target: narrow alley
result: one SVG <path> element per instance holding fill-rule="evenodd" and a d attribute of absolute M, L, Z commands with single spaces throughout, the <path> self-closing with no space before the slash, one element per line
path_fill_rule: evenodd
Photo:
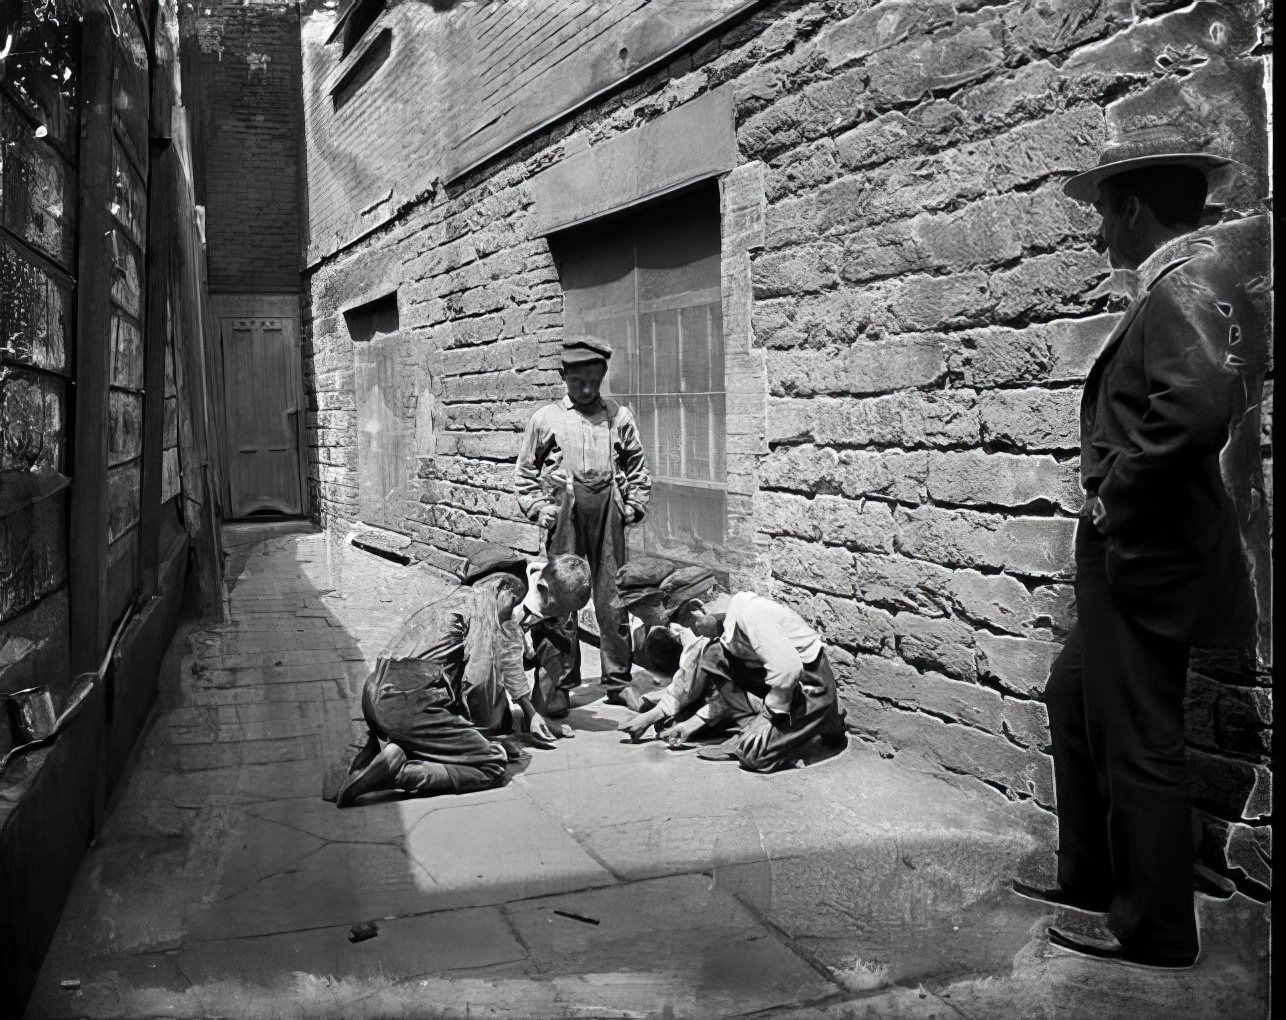
<path fill-rule="evenodd" d="M 1198 968 L 1181 976 L 1112 969 L 1052 951 L 1038 935 L 1051 917 L 1002 888 L 1000 878 L 1041 859 L 1049 828 L 975 781 L 943 776 L 905 753 L 887 761 L 863 741 L 804 769 L 765 778 L 668 750 L 660 740 L 624 746 L 615 726 L 626 710 L 604 705 L 592 679 L 576 694 L 575 739 L 526 753 L 500 789 L 454 798 L 380 800 L 343 811 L 321 798 L 327 768 L 347 761 L 351 713 L 370 661 L 404 616 L 441 587 L 427 571 L 373 556 L 304 525 L 281 523 L 228 527 L 228 623 L 186 634 L 187 652 L 164 673 L 159 710 L 99 843 L 86 856 L 28 1009 L 28 1017 L 669 1017 L 932 1018 L 1264 1015 L 1267 992 L 1267 908 L 1244 899 L 1200 901 L 1208 952 Z M 370 920 L 376 937 L 350 942 L 351 926 Z"/>

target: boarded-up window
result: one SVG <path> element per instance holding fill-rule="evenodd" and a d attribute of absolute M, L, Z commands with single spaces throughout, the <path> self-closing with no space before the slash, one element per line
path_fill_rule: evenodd
<path fill-rule="evenodd" d="M 714 183 L 560 235 L 555 242 L 565 296 L 566 331 L 590 333 L 610 342 L 615 351 L 604 390 L 631 407 L 637 417 L 654 484 L 651 513 L 635 537 L 643 552 L 689 561 L 721 562 L 726 520 L 725 397 L 718 192 Z"/>
<path fill-rule="evenodd" d="M 400 332 L 396 293 L 345 312 L 345 318 L 354 347 L 354 365 L 357 415 L 359 514 L 364 523 L 405 532 L 408 513 L 409 488 L 414 474 L 415 440 L 420 377 L 411 362 L 409 349 Z"/>

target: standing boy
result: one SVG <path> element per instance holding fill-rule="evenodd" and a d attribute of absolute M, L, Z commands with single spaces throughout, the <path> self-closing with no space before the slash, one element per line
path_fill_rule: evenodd
<path fill-rule="evenodd" d="M 626 562 L 625 526 L 641 521 L 646 512 L 651 484 L 639 432 L 630 409 L 600 393 L 612 351 L 606 343 L 590 336 L 575 336 L 563 343 L 560 369 L 567 396 L 540 409 L 527 424 L 516 465 L 515 488 L 521 510 L 545 532 L 548 554 L 573 553 L 587 558 L 592 576 L 592 597 L 600 633 L 603 684 L 618 689 L 631 682 L 631 656 L 621 611 L 614 605 L 617 569 Z M 540 704 L 547 715 L 557 717 L 568 714 L 567 690 L 580 684 L 579 644 L 574 619 L 564 622 L 549 621 L 532 630 Z"/>

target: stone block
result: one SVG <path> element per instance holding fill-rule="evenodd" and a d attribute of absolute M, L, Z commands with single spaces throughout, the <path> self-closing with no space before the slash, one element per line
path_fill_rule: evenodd
<path fill-rule="evenodd" d="M 771 545 L 773 575 L 800 587 L 849 596 L 854 595 L 852 554 L 845 549 L 791 539 L 777 539 Z"/>
<path fill-rule="evenodd" d="M 935 502 L 971 506 L 996 506 L 1014 508 L 1038 506 L 1056 506 L 1073 513 L 1078 512 L 1084 500 L 1075 463 L 1061 462 L 1049 456 L 1029 456 L 1000 453 L 990 454 L 980 451 L 928 453 L 927 491 Z"/>
<path fill-rule="evenodd" d="M 815 292 L 833 287 L 838 280 L 838 265 L 841 252 L 836 244 L 816 243 L 811 245 L 761 253 L 751 262 L 754 297 L 758 299 Z"/>
<path fill-rule="evenodd" d="M 774 449 L 761 461 L 759 475 L 762 487 L 821 494 L 842 495 L 850 498 L 876 496 L 917 504 L 924 499 L 928 455 L 916 453 L 870 453 L 863 451 L 836 451 L 825 447 L 804 446 Z"/>
<path fill-rule="evenodd" d="M 1054 801 L 1052 764 L 1046 756 L 1017 746 L 1004 737 L 991 734 L 972 726 L 948 723 L 929 715 L 888 706 L 851 690 L 843 690 L 841 696 L 848 713 L 851 727 L 897 750 L 917 754 L 949 771 L 974 776 L 1003 790 L 1013 798 L 1032 798 L 1042 805 L 1052 805 Z"/>
<path fill-rule="evenodd" d="M 860 343 L 841 349 L 828 349 L 820 352 L 802 351 L 787 353 L 768 351 L 767 370 L 771 394 L 782 396 L 811 396 L 819 394 L 841 394 L 870 395 L 935 384 L 947 371 L 942 346 L 927 338 L 896 338 L 876 344 Z"/>
<path fill-rule="evenodd" d="M 897 646 L 899 655 L 910 664 L 919 668 L 942 672 L 946 675 L 969 681 L 976 680 L 978 673 L 973 629 L 955 620 L 926 618 L 909 612 L 897 614 L 895 621 L 898 637 Z"/>
<path fill-rule="evenodd" d="M 975 512 L 931 507 L 919 507 L 911 510 L 899 509 L 894 512 L 899 525 L 897 549 L 907 555 L 951 566 L 1004 569 L 1023 577 L 1069 578 L 1072 572 L 1075 520 L 1069 518 L 1003 517 Z"/>
<path fill-rule="evenodd" d="M 925 616 L 944 616 L 945 612 L 941 605 L 927 593 L 935 581 L 947 572 L 943 567 L 897 555 L 886 555 L 878 553 L 855 553 L 853 562 L 854 588 L 863 602 L 897 612 L 907 611 Z"/>
<path fill-rule="evenodd" d="M 1006 574 L 986 574 L 973 570 L 944 570 L 939 574 L 925 579 L 924 589 L 943 610 L 974 625 L 1024 636 L 1031 636 L 1034 630 L 1047 631 L 1046 600 L 1035 596 L 1022 582 Z"/>
<path fill-rule="evenodd" d="M 937 673 L 922 671 L 899 659 L 858 654 L 835 670 L 840 689 L 851 687 L 865 696 L 900 707 L 918 710 L 1000 734 L 1003 721 L 1001 696 L 993 691 Z"/>
<path fill-rule="evenodd" d="M 1049 753 L 1051 742 L 1048 713 L 1043 703 L 1036 701 L 1004 696 L 1001 710 L 1003 731 L 1007 737 L 1019 745 L 1045 753 Z"/>
<path fill-rule="evenodd" d="M 1187 750 L 1188 771 L 1192 782 L 1193 805 L 1222 819 L 1229 820 L 1242 818 L 1258 780 L 1256 764 L 1239 759 L 1190 747 Z"/>
<path fill-rule="evenodd" d="M 835 139 L 837 161 L 844 169 L 853 170 L 863 169 L 906 156 L 915 156 L 967 140 L 965 115 L 956 104 L 946 100 L 932 99 L 905 110 L 890 111 L 858 125 Z"/>
<path fill-rule="evenodd" d="M 1025 698 L 1034 699 L 1042 695 L 1052 666 L 1062 649 L 1061 643 L 1025 638 L 1004 636 L 978 632 L 976 637 L 977 655 L 977 668 L 980 674 L 992 678 L 1006 690 Z"/>
<path fill-rule="evenodd" d="M 1079 449 L 1080 411 L 1081 389 L 1054 389 L 1035 388 L 997 390 L 985 393 L 979 398 L 978 405 L 982 439 L 992 448 L 1032 451 L 1066 451 Z"/>
<path fill-rule="evenodd" d="M 1023 0 L 1005 7 L 1003 16 L 1006 29 L 1006 43 L 1011 53 L 1033 53 L 1041 55 L 1061 53 L 1108 34 L 1133 20 L 1132 0 Z"/>
<path fill-rule="evenodd" d="M 1226 856 L 1229 865 L 1242 871 L 1251 879 L 1268 889 L 1272 887 L 1272 826 L 1249 826 L 1234 822 L 1229 829 Z"/>
<path fill-rule="evenodd" d="M 838 176 L 839 168 L 835 155 L 835 141 L 828 137 L 824 137 L 804 146 L 784 153 L 775 160 L 766 173 L 765 190 L 767 201 L 776 202 L 788 196 L 810 191 Z"/>
<path fill-rule="evenodd" d="M 887 612 L 848 599 L 802 590 L 783 584 L 777 593 L 783 602 L 790 605 L 820 633 L 829 646 L 837 644 L 847 649 L 855 649 L 878 655 L 894 655 L 896 637 L 893 619 Z"/>
<path fill-rule="evenodd" d="M 1088 309 L 1090 292 L 1107 277 L 1109 270 L 1105 257 L 1090 249 L 1072 249 L 1023 259 L 1014 269 L 993 273 L 989 282 L 989 291 L 994 301 L 994 313 L 997 322 L 1006 323 L 1017 320 L 1046 319 L 1082 314 Z"/>
<path fill-rule="evenodd" d="M 830 68 L 839 68 L 914 37 L 919 37 L 951 23 L 955 14 L 954 5 L 946 0 L 892 0 L 880 3 L 829 25 L 817 36 L 814 44 L 824 55 Z"/>
<path fill-rule="evenodd" d="M 885 503 L 873 501 L 857 501 L 826 495 L 811 497 L 769 490 L 759 494 L 755 502 L 755 518 L 758 529 L 769 534 L 787 535 L 812 541 L 821 541 L 863 551 L 892 553 L 896 528 L 891 508 Z"/>

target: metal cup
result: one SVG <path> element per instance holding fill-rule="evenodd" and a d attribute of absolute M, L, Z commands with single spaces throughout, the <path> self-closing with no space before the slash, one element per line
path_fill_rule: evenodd
<path fill-rule="evenodd" d="M 51 693 L 47 685 L 41 685 L 9 694 L 6 699 L 13 740 L 15 746 L 42 739 L 52 733 L 57 718 Z"/>

